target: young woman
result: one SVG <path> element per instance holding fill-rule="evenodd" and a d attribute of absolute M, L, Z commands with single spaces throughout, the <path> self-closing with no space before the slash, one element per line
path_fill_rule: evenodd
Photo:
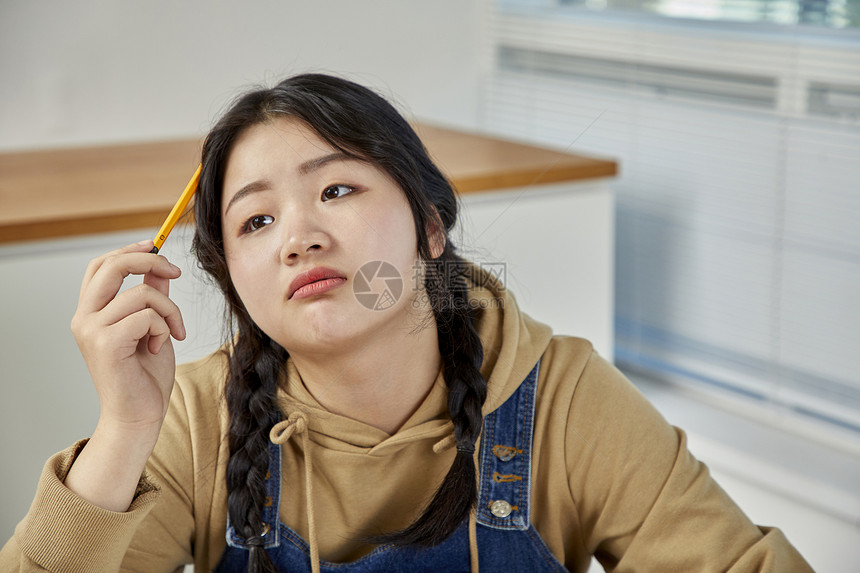
<path fill-rule="evenodd" d="M 322 75 L 302 75 L 240 98 L 209 133 L 203 149 L 194 249 L 201 264 L 223 291 L 233 316 L 234 334 L 221 350 L 202 360 L 176 368 L 170 338 L 185 338 L 180 311 L 168 296 L 168 283 L 181 273 L 163 257 L 150 254 L 151 241 L 129 246 L 94 260 L 87 269 L 72 327 L 99 394 L 101 414 L 94 436 L 53 457 L 46 465 L 32 509 L 0 554 L 2 571 L 173 571 L 192 562 L 198 571 L 585 571 L 593 554 L 610 571 L 804 571 L 810 568 L 778 530 L 753 526 L 687 451 L 683 432 L 670 427 L 619 372 L 596 355 L 585 340 L 558 336 L 520 312 L 510 292 L 458 256 L 448 234 L 457 217 L 457 197 L 410 127 L 385 100 L 355 83 Z M 382 276 L 393 285 L 385 302 L 365 299 L 367 274 Z M 117 294 L 128 274 L 144 275 L 143 285 Z"/>

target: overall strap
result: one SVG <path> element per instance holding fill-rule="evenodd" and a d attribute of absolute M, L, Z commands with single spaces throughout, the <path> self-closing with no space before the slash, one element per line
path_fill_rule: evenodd
<path fill-rule="evenodd" d="M 268 469 L 265 480 L 266 494 L 262 516 L 266 533 L 262 536 L 265 548 L 277 547 L 279 543 L 279 525 L 281 454 L 281 445 L 270 442 L 268 449 Z M 232 525 L 228 514 L 226 537 L 227 543 L 230 547 L 245 549 L 249 548 L 244 537 L 239 534 Z"/>
<path fill-rule="evenodd" d="M 508 529 L 527 530 L 530 526 L 529 516 L 531 467 L 531 455 L 537 382 L 540 364 L 540 359 L 512 396 L 501 406 L 484 419 L 481 437 L 480 460 L 480 478 L 478 502 L 476 516 L 478 523 L 496 529 Z"/>

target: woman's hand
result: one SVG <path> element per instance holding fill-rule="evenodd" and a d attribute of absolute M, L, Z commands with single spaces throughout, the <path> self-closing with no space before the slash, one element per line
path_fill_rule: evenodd
<path fill-rule="evenodd" d="M 169 281 L 179 277 L 181 271 L 164 257 L 150 253 L 152 240 L 116 250 L 91 261 L 84 276 L 77 309 L 72 321 L 72 330 L 92 377 L 100 402 L 100 417 L 94 434 L 77 458 L 65 479 L 67 487 L 92 503 L 114 511 L 125 511 L 132 500 L 139 479 L 154 446 L 167 410 L 175 373 L 175 357 L 170 337 L 182 340 L 186 334 L 179 308 L 169 297 Z M 142 284 L 120 292 L 124 279 L 131 274 L 144 276 Z"/>
<path fill-rule="evenodd" d="M 170 336 L 180 340 L 186 338 L 180 310 L 169 298 L 169 280 L 179 277 L 181 271 L 164 257 L 148 253 L 153 244 L 149 241 L 128 246 L 106 254 L 91 261 L 83 279 L 77 310 L 72 320 L 72 331 L 90 372 L 99 397 L 101 409 L 100 424 L 118 424 L 145 427 L 160 426 L 166 412 L 175 372 L 175 358 Z M 124 280 L 130 274 L 143 275 L 143 283 L 119 293 Z"/>

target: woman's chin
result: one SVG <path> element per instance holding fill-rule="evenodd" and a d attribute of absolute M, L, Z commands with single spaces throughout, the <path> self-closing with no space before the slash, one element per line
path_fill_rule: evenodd
<path fill-rule="evenodd" d="M 298 353 L 318 355 L 342 355 L 356 349 L 366 348 L 375 344 L 388 333 L 395 333 L 399 336 L 414 329 L 414 318 L 394 308 L 382 310 L 370 310 L 357 305 L 346 308 L 342 306 L 325 308 L 326 305 L 320 305 L 291 320 L 289 332 L 284 334 L 278 342 L 291 353 Z M 400 322 L 409 323 L 398 328 Z M 293 327 L 298 324 L 302 325 L 298 330 Z"/>

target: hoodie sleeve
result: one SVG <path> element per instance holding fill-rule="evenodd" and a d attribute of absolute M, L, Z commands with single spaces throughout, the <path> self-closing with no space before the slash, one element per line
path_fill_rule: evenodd
<path fill-rule="evenodd" d="M 14 535 L 0 552 L 0 572 L 57 571 L 70 572 L 159 571 L 168 572 L 178 570 L 191 561 L 191 550 L 194 527 L 191 493 L 193 472 L 186 411 L 182 391 L 177 383 L 174 388 L 169 409 L 157 443 L 129 509 L 122 513 L 105 510 L 88 502 L 64 486 L 64 480 L 76 457 L 86 444 L 86 439 L 53 456 L 44 467 L 35 498 L 27 515 L 16 528 Z"/>
<path fill-rule="evenodd" d="M 168 572 L 180 569 L 193 560 L 192 549 L 195 530 L 193 494 L 195 486 L 195 467 L 187 406 L 181 383 L 178 379 L 172 391 L 169 408 L 156 445 L 147 465 L 147 472 L 154 476 L 159 486 L 161 498 L 148 515 L 139 525 L 126 551 L 121 568 L 123 572 L 141 571 Z"/>
<path fill-rule="evenodd" d="M 134 498 L 127 512 L 121 513 L 108 511 L 91 504 L 66 488 L 63 482 L 73 462 L 86 443 L 84 440 L 50 458 L 44 467 L 35 498 L 27 515 L 16 528 L 14 535 L 0 552 L 0 570 L 7 572 L 54 571 L 82 572 L 89 571 L 117 571 L 126 548 L 140 523 L 144 521 L 158 500 L 160 492 L 146 473 L 140 481 Z"/>
<path fill-rule="evenodd" d="M 711 477 L 706 466 L 694 458 L 687 449 L 685 432 L 671 426 L 620 372 L 597 355 L 593 353 L 580 378 L 572 399 L 565 444 L 570 490 L 578 512 L 586 547 L 608 571 L 728 571 L 736 573 L 752 571 L 783 572 L 812 571 L 808 564 L 778 529 L 755 526 Z"/>

